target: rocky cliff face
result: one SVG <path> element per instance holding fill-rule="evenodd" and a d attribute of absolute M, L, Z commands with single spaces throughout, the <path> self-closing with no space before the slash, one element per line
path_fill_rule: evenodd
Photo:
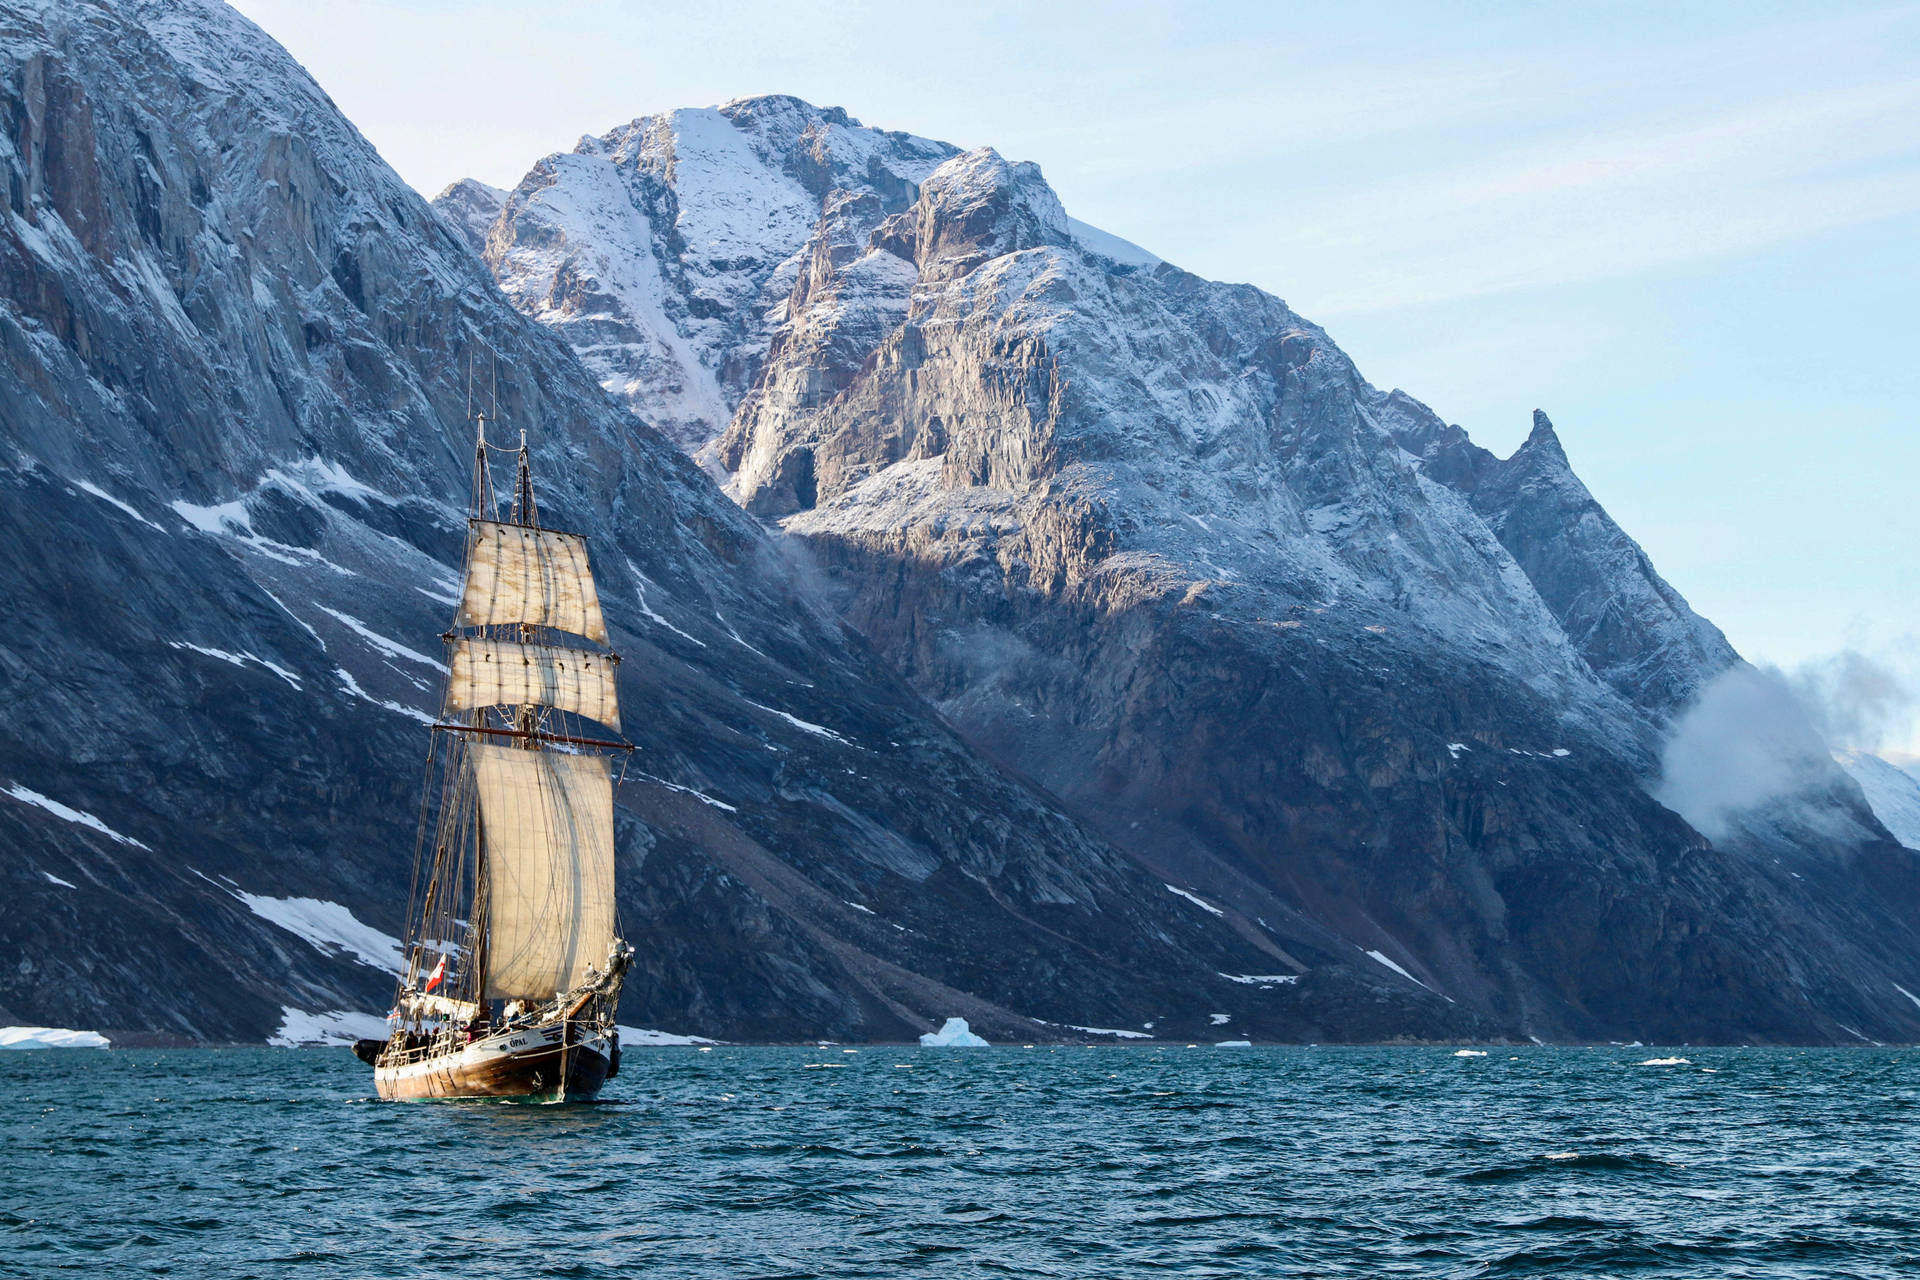
<path fill-rule="evenodd" d="M 1291 974 L 1356 962 L 1514 1034 L 1655 1039 L 1913 1038 L 1920 1023 L 1894 986 L 1920 970 L 1914 867 L 1837 772 L 1821 812 L 1715 845 L 1650 796 L 1671 722 L 1738 658 L 1716 629 L 1693 613 L 1579 483 L 1544 416 L 1512 459 L 1496 459 L 1407 395 L 1372 388 L 1322 331 L 1258 289 L 1206 282 L 1067 217 L 1036 167 L 917 142 L 910 191 L 828 184 L 782 216 L 732 317 L 681 323 L 710 292 L 677 296 L 660 208 L 695 226 L 714 216 L 700 188 L 675 188 L 671 155 L 723 155 L 707 128 L 726 121 L 732 148 L 755 149 L 763 103 L 731 103 L 681 135 L 669 116 L 651 123 L 661 185 L 644 199 L 573 174 L 605 144 L 539 165 L 488 233 L 487 258 L 523 308 L 585 344 L 519 282 L 562 278 L 513 256 L 524 222 L 593 278 L 652 272 L 619 316 L 657 344 L 692 343 L 711 324 L 730 335 L 723 358 L 700 354 L 729 423 L 711 441 L 712 408 L 681 433 L 747 510 L 781 523 L 825 568 L 843 614 L 982 751 L 1061 798 L 1071 813 L 1162 878 L 1195 888 L 1247 934 L 1279 949 Z M 591 190 L 648 210 L 641 236 L 612 216 L 571 217 Z"/>
<path fill-rule="evenodd" d="M 530 436 L 549 522 L 589 533 L 639 749 L 619 790 L 623 918 L 640 951 L 625 1020 L 731 1038 L 905 1038 L 959 1014 L 996 1039 L 1081 1036 L 1067 1024 L 1199 1035 L 1223 1012 L 1245 1034 L 1323 1038 L 1487 1032 L 1489 1023 L 1355 956 L 1330 933 L 1286 953 L 1256 925 L 1154 875 L 965 742 L 821 603 L 815 573 L 721 493 L 684 453 L 606 396 L 595 380 L 617 367 L 642 382 L 658 345 L 587 372 L 557 334 L 510 307 L 469 245 L 492 194 L 467 186 L 437 215 L 399 181 L 284 51 L 229 9 L 206 0 L 2 1 L 0 21 L 0 517 L 10 625 L 0 648 L 0 686 L 15 726 L 0 742 L 0 866 L 10 906 L 0 924 L 0 1019 L 183 1038 L 256 1040 L 340 1010 L 384 1010 L 410 868 L 421 770 L 461 547 L 470 450 L 466 369 L 497 394 L 500 419 Z M 751 214 L 864 174 L 847 227 L 903 207 L 945 149 L 907 139 L 841 141 L 842 120 L 775 102 L 743 114 L 786 148 L 751 152 L 791 181 Z M 673 317 L 689 386 L 743 385 L 759 368 L 729 365 L 776 266 L 715 234 L 694 245 L 682 228 Z M 632 135 L 631 170 L 662 173 L 661 199 L 694 188 L 698 165 L 651 151 L 643 128 Z M 516 252 L 538 237 L 493 225 L 488 248 Z M 506 207 L 537 207 L 526 185 Z"/>

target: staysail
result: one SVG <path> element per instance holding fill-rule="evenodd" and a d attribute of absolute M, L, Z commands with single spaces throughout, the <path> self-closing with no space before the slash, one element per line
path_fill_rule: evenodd
<path fill-rule="evenodd" d="M 453 647 L 448 688 L 448 711 L 461 712 L 494 705 L 536 705 L 552 707 L 620 729 L 615 663 L 609 656 L 582 649 L 461 637 Z"/>
<path fill-rule="evenodd" d="M 490 520 L 473 519 L 469 569 L 457 618 L 458 625 L 472 627 L 519 623 L 547 627 L 576 634 L 605 645 L 609 639 L 589 565 L 585 540 L 580 535 Z"/>
<path fill-rule="evenodd" d="M 480 807 L 488 883 L 488 954 L 484 998 L 548 999 L 581 983 L 590 964 L 604 964 L 614 940 L 614 856 L 611 781 L 607 757 L 472 744 L 468 749 Z"/>

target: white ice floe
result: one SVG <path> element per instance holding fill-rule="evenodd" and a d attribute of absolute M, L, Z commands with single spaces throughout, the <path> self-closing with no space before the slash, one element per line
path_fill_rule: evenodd
<path fill-rule="evenodd" d="M 227 889 L 257 915 L 291 933 L 327 955 L 347 955 L 368 966 L 396 973 L 402 966 L 404 953 L 400 940 L 359 921 L 344 905 L 314 898 L 274 898 Z"/>
<path fill-rule="evenodd" d="M 1483 1058 L 1488 1056 L 1488 1051 L 1469 1049 L 1463 1048 L 1456 1051 L 1453 1056 L 1464 1058 Z"/>
<path fill-rule="evenodd" d="M 44 1027 L 10 1026 L 0 1028 L 0 1050 L 23 1050 L 65 1048 L 107 1048 L 110 1042 L 107 1037 L 92 1031 Z"/>
<path fill-rule="evenodd" d="M 144 516 L 132 506 L 95 485 L 85 481 L 74 482 L 79 489 L 101 500 L 118 509 L 140 523 L 161 532 L 168 532 L 165 528 Z"/>
<path fill-rule="evenodd" d="M 1217 971 L 1219 977 L 1238 984 L 1262 986 L 1297 984 L 1301 976 L 1296 974 L 1261 975 L 1231 974 Z"/>
<path fill-rule="evenodd" d="M 352 675 L 343 669 L 336 668 L 335 674 L 345 693 L 390 711 L 427 724 L 435 723 L 434 717 L 420 710 L 389 700 L 378 698 L 366 692 L 358 683 Z"/>
<path fill-rule="evenodd" d="M 703 1037 L 677 1034 L 658 1030 L 619 1025 L 617 1029 L 622 1047 L 712 1046 L 723 1042 Z"/>
<path fill-rule="evenodd" d="M 1217 1042 L 1215 1047 L 1240 1048 L 1252 1047 L 1251 1041 L 1245 1040 L 1228 1040 L 1226 1041 Z"/>
<path fill-rule="evenodd" d="M 358 1039 L 386 1039 L 390 1030 L 384 1017 L 375 1014 L 347 1011 L 311 1012 L 283 1005 L 283 1019 L 278 1029 L 266 1042 L 275 1047 L 293 1047 L 349 1044 Z"/>
<path fill-rule="evenodd" d="M 358 619 L 343 612 L 324 606 L 318 606 L 322 611 L 346 626 L 377 651 L 390 657 L 398 658 L 433 668 L 444 673 L 449 669 L 439 660 L 384 636 L 370 629 Z"/>
<path fill-rule="evenodd" d="M 958 1017 L 948 1017 L 939 1031 L 922 1034 L 918 1039 L 923 1047 L 989 1047 L 989 1042 L 972 1032 L 966 1019 Z"/>
<path fill-rule="evenodd" d="M 1657 1066 L 1690 1065 L 1690 1059 L 1675 1056 L 1649 1059 L 1643 1061 L 1639 1065 Z"/>
<path fill-rule="evenodd" d="M 1187 900 L 1213 915 L 1217 917 L 1224 917 L 1224 911 L 1203 900 L 1189 891 L 1184 890 L 1170 884 L 1165 884 L 1168 891 Z"/>
<path fill-rule="evenodd" d="M 77 810 L 18 784 L 12 784 L 2 794 L 18 801 L 36 806 L 63 820 L 95 831 L 117 842 L 142 849 L 149 849 L 144 843 L 114 830 L 92 814 Z"/>
<path fill-rule="evenodd" d="M 1088 1034 L 1110 1036 L 1123 1039 L 1149 1039 L 1153 1038 L 1150 1034 L 1138 1031 L 1063 1024 L 1069 1029 Z"/>
<path fill-rule="evenodd" d="M 256 664 L 284 680 L 298 690 L 302 687 L 301 678 L 291 670 L 249 652 L 233 652 L 170 639 L 169 646 L 179 650 L 190 651 L 244 668 L 249 663 Z"/>
<path fill-rule="evenodd" d="M 854 745 L 846 738 L 834 731 L 823 726 L 801 719 L 786 712 L 746 699 L 742 699 L 750 705 L 781 718 L 794 727 L 808 733 L 847 745 Z"/>

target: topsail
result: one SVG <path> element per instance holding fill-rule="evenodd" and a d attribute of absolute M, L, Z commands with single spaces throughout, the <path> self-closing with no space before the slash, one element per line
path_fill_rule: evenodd
<path fill-rule="evenodd" d="M 580 535 L 482 519 L 473 519 L 468 573 L 457 619 L 460 626 L 479 627 L 506 624 L 529 624 L 577 634 L 604 645 L 609 639 L 588 561 L 585 540 Z"/>

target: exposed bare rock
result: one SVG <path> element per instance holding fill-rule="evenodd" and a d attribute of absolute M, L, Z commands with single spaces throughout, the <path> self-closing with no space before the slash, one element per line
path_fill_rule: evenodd
<path fill-rule="evenodd" d="M 946 155 L 905 195 L 850 186 L 819 194 L 808 230 L 780 232 L 796 249 L 725 330 L 730 421 L 716 444 L 683 435 L 748 511 L 782 522 L 837 584 L 842 613 L 979 747 L 1046 790 L 1167 883 L 1232 913 L 1281 955 L 1339 957 L 1423 988 L 1517 1036 L 1700 1039 L 1910 1039 L 1920 1027 L 1891 984 L 1920 969 L 1915 869 L 1836 770 L 1819 813 L 1753 828 L 1719 848 L 1650 796 L 1675 716 L 1738 659 L 1716 629 L 1693 613 L 1575 478 L 1545 419 L 1513 459 L 1495 459 L 1408 395 L 1374 389 L 1320 329 L 1259 289 L 1206 282 L 1067 216 L 1037 170 L 983 149 Z M 567 224 L 569 252 L 609 264 L 638 260 L 645 245 L 578 218 Z M 681 220 L 708 217 L 709 198 L 662 170 Z M 564 175 L 541 187 L 549 208 L 562 207 Z M 519 216 L 510 206 L 494 230 L 496 251 Z M 492 255 L 510 289 L 519 272 Z M 696 332 L 675 318 L 659 334 Z"/>

